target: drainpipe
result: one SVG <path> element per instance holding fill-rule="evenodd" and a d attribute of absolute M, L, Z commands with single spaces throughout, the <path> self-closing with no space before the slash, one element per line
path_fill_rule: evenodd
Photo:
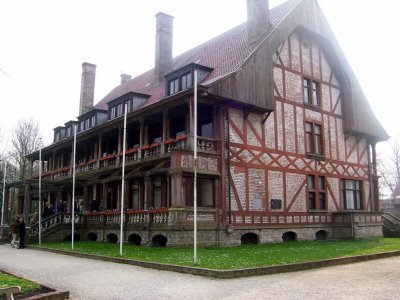
<path fill-rule="evenodd" d="M 231 186 L 230 182 L 231 176 L 230 147 L 230 122 L 229 113 L 229 109 L 228 106 L 226 111 L 227 129 L 227 155 L 228 183 L 228 221 L 230 227 L 232 224 L 232 219 L 231 200 Z"/>
<path fill-rule="evenodd" d="M 371 157 L 371 144 L 370 144 L 366 147 L 368 147 L 367 151 L 368 165 L 369 184 L 369 192 L 371 203 L 371 210 L 374 211 L 375 211 L 375 205 L 373 189 L 373 185 L 372 174 L 373 176 Z"/>
<path fill-rule="evenodd" d="M 351 236 L 353 240 L 355 236 L 354 235 L 354 217 L 353 213 L 350 213 L 351 223 Z"/>

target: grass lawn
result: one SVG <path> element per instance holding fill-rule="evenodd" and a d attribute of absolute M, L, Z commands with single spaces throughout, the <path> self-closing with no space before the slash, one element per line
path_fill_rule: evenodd
<path fill-rule="evenodd" d="M 7 274 L 0 272 L 0 288 L 3 288 L 17 285 L 21 287 L 21 293 L 25 293 L 37 291 L 43 288 L 39 285 L 33 282 L 20 278 Z"/>
<path fill-rule="evenodd" d="M 375 238 L 371 239 L 366 239 L 346 241 L 318 241 L 302 242 L 274 243 L 258 245 L 244 245 L 232 247 L 220 247 L 198 248 L 198 261 L 197 267 L 207 268 L 221 270 L 227 270 L 277 265 L 321 260 L 335 258 L 378 253 L 396 250 L 400 250 L 400 238 Z M 127 244 L 123 246 L 123 258 L 145 261 L 157 262 L 176 265 L 193 266 L 193 248 L 176 248 L 137 246 Z M 74 242 L 74 251 L 113 257 L 119 257 L 119 244 L 86 242 Z M 42 246 L 55 249 L 67 250 L 71 251 L 71 242 L 63 242 L 61 243 L 43 243 Z"/>

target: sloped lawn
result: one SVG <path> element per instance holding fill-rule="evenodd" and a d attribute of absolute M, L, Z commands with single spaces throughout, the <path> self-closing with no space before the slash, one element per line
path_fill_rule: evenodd
<path fill-rule="evenodd" d="M 16 286 L 16 285 L 21 287 L 21 294 L 29 293 L 41 290 L 42 288 L 41 286 L 31 281 L 20 278 L 1 272 L 0 273 L 0 288 L 3 288 L 12 286 Z"/>
<path fill-rule="evenodd" d="M 335 258 L 377 253 L 400 250 L 400 238 L 374 238 L 372 239 L 366 239 L 346 241 L 322 241 L 302 242 L 274 243 L 258 245 L 244 245 L 232 247 L 220 247 L 198 248 L 198 262 L 197 267 L 207 268 L 221 270 L 227 270 L 249 268 L 314 261 Z M 177 248 L 138 246 L 123 244 L 123 258 L 144 261 L 163 263 L 176 265 L 193 266 L 193 248 Z M 115 244 L 96 242 L 88 242 L 75 242 L 73 251 L 114 257 L 119 257 L 119 244 Z M 45 243 L 41 245 L 44 247 L 71 251 L 71 242 L 63 242 L 61 243 Z"/>

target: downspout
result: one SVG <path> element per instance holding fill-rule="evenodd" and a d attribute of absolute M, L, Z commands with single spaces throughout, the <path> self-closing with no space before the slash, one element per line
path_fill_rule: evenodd
<path fill-rule="evenodd" d="M 373 190 L 372 171 L 371 152 L 371 144 L 368 144 L 367 154 L 368 164 L 369 185 L 369 191 L 371 203 L 371 211 L 374 211 L 375 209 L 375 202 Z"/>
<path fill-rule="evenodd" d="M 228 187 L 228 223 L 230 228 L 232 224 L 232 218 L 231 199 L 231 185 L 230 181 L 231 177 L 231 170 L 230 151 L 230 126 L 229 109 L 227 105 L 226 111 L 227 131 L 227 159 Z"/>
<path fill-rule="evenodd" d="M 379 178 L 377 172 L 377 160 L 376 147 L 376 143 L 375 141 L 372 145 L 371 143 L 372 151 L 372 168 L 373 188 L 373 198 L 375 206 L 375 212 L 379 212 L 380 211 L 379 198 Z"/>

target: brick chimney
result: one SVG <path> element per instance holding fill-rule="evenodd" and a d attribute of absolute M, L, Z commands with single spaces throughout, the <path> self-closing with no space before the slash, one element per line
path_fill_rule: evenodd
<path fill-rule="evenodd" d="M 270 23 L 270 19 L 269 0 L 247 0 L 247 22 L 248 42 L 251 43 L 255 41 L 263 34 L 269 29 Z"/>
<path fill-rule="evenodd" d="M 95 77 L 96 73 L 96 65 L 85 62 L 82 65 L 81 89 L 80 100 L 79 115 L 82 115 L 89 111 L 93 108 L 94 100 Z"/>
<path fill-rule="evenodd" d="M 156 16 L 156 35 L 155 58 L 155 83 L 159 83 L 163 76 L 170 72 L 172 68 L 172 53 L 173 31 L 173 17 L 164 13 L 159 12 Z"/>
<path fill-rule="evenodd" d="M 132 76 L 127 74 L 122 74 L 120 75 L 121 81 L 120 83 L 122 84 L 128 81 L 132 78 Z"/>

